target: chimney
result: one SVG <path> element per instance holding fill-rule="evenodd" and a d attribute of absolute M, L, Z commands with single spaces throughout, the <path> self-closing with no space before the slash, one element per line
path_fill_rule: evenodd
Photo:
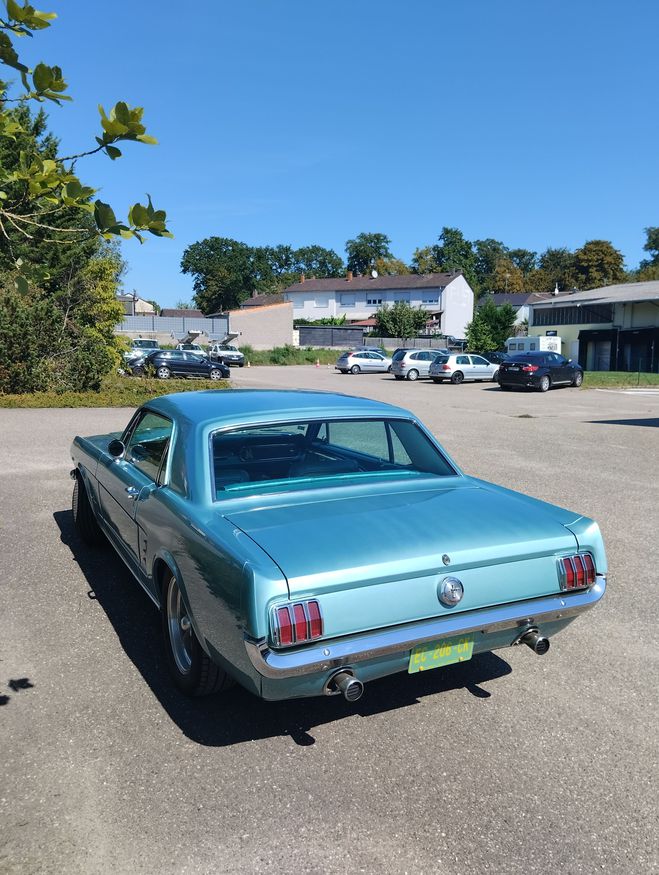
<path fill-rule="evenodd" d="M 304 273 L 303 272 L 300 276 L 300 283 L 304 283 L 306 278 Z"/>
<path fill-rule="evenodd" d="M 353 277 L 353 272 L 352 270 L 348 270 L 347 272 L 346 281 L 348 282 L 352 281 Z"/>

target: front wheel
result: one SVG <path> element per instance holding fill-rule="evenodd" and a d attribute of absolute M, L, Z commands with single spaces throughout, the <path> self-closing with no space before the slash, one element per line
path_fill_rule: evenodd
<path fill-rule="evenodd" d="M 499 376 L 499 372 L 497 369 L 492 376 L 492 381 L 494 382 L 498 382 Z"/>
<path fill-rule="evenodd" d="M 417 370 L 413 369 L 409 371 L 407 375 L 407 379 L 411 381 L 415 381 L 417 380 L 419 376 L 419 372 Z"/>
<path fill-rule="evenodd" d="M 549 390 L 551 382 L 549 376 L 545 375 L 545 376 L 541 377 L 539 384 L 539 390 L 542 392 L 546 392 Z"/>
<path fill-rule="evenodd" d="M 156 374 L 159 379 L 169 379 L 171 375 L 170 369 L 165 366 L 161 366 L 157 368 Z"/>
<path fill-rule="evenodd" d="M 354 375 L 359 374 L 360 372 L 360 367 L 357 365 L 353 365 L 350 369 L 350 373 Z"/>
<path fill-rule="evenodd" d="M 583 382 L 583 374 L 581 371 L 577 371 L 574 375 L 572 382 L 572 386 L 577 388 L 581 386 Z"/>
<path fill-rule="evenodd" d="M 455 385 L 461 384 L 464 380 L 464 376 L 462 372 L 458 371 L 451 376 L 451 383 Z"/>
<path fill-rule="evenodd" d="M 216 381 L 223 379 L 222 371 L 216 368 L 212 368 L 209 373 L 210 379 Z"/>
<path fill-rule="evenodd" d="M 211 660 L 201 647 L 195 633 L 175 575 L 168 573 L 163 589 L 162 612 L 162 623 L 167 663 L 176 685 L 185 695 L 196 696 L 203 696 L 226 689 L 232 685 L 233 681 L 223 669 Z"/>

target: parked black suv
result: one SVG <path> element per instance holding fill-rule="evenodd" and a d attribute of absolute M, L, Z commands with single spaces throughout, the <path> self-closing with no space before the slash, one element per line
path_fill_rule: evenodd
<path fill-rule="evenodd" d="M 583 370 L 579 364 L 567 359 L 559 354 L 552 352 L 535 351 L 511 355 L 508 359 L 500 364 L 498 375 L 499 386 L 503 390 L 509 390 L 515 387 L 533 388 L 545 392 L 551 387 L 563 385 L 578 387 L 583 383 Z"/>

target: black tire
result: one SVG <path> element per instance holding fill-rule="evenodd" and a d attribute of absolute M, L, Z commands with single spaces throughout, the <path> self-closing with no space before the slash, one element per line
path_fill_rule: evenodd
<path fill-rule="evenodd" d="M 91 546 L 99 546 L 105 542 L 105 537 L 97 521 L 88 497 L 85 485 L 80 475 L 76 473 L 72 499 L 72 513 L 76 529 L 83 541 Z"/>
<path fill-rule="evenodd" d="M 224 378 L 222 371 L 218 368 L 211 368 L 209 374 L 209 378 L 214 381 L 216 381 Z"/>
<path fill-rule="evenodd" d="M 496 370 L 492 376 L 492 381 L 494 382 L 498 382 L 499 374 L 499 370 Z"/>
<path fill-rule="evenodd" d="M 350 373 L 354 375 L 359 374 L 361 370 L 359 366 L 357 365 L 353 365 L 350 369 Z"/>
<path fill-rule="evenodd" d="M 159 366 L 156 371 L 156 376 L 160 379 L 169 379 L 171 375 L 171 372 L 169 368 L 165 366 Z"/>
<path fill-rule="evenodd" d="M 240 368 L 244 367 L 244 362 L 239 362 L 238 365 Z"/>
<path fill-rule="evenodd" d="M 411 369 L 408 373 L 407 375 L 407 379 L 411 381 L 415 381 L 417 380 L 419 376 L 419 372 L 415 369 Z"/>
<path fill-rule="evenodd" d="M 165 575 L 162 591 L 161 610 L 161 617 L 166 659 L 169 670 L 175 684 L 180 691 L 189 696 L 204 696 L 229 689 L 234 683 L 233 679 L 205 653 L 198 641 L 188 617 L 175 576 L 168 571 Z M 183 632 L 184 621 L 187 627 Z"/>
<path fill-rule="evenodd" d="M 573 377 L 571 385 L 574 387 L 578 388 L 582 385 L 583 381 L 583 371 L 576 371 Z"/>
<path fill-rule="evenodd" d="M 133 371 L 132 372 L 133 376 L 137 376 L 139 377 L 144 376 L 146 370 L 142 367 L 136 367 L 131 370 Z"/>
<path fill-rule="evenodd" d="M 464 375 L 461 371 L 457 371 L 451 375 L 451 384 L 457 385 L 461 384 L 464 380 Z"/>
<path fill-rule="evenodd" d="M 540 392 L 547 392 L 551 385 L 551 381 L 548 375 L 545 375 L 540 378 L 540 380 L 538 384 L 538 388 Z"/>
<path fill-rule="evenodd" d="M 391 373 L 392 369 L 392 368 L 391 364 L 387 369 L 387 373 Z"/>

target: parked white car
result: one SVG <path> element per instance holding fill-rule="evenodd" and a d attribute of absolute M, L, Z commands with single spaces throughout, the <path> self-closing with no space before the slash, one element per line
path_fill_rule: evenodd
<path fill-rule="evenodd" d="M 205 357 L 207 356 L 207 350 L 199 344 L 192 342 L 177 343 L 176 349 L 188 352 L 196 353 L 201 355 Z"/>
<path fill-rule="evenodd" d="M 465 381 L 491 380 L 496 381 L 498 376 L 499 364 L 490 362 L 482 356 L 471 354 L 452 354 L 448 355 L 438 355 L 432 363 L 428 374 L 435 383 L 440 383 L 447 379 L 454 384 L 459 384 Z"/>
<path fill-rule="evenodd" d="M 208 355 L 212 361 L 223 362 L 229 366 L 236 365 L 243 368 L 245 361 L 244 354 L 233 345 L 216 343 L 209 346 Z"/>
<path fill-rule="evenodd" d="M 399 348 L 393 355 L 391 371 L 396 380 L 407 379 L 411 381 L 428 376 L 430 367 L 433 361 L 438 354 L 437 350 L 428 349 L 420 350 Z"/>
<path fill-rule="evenodd" d="M 357 350 L 347 351 L 340 356 L 336 363 L 335 368 L 343 373 L 348 373 L 357 374 L 361 372 L 387 372 L 391 369 L 392 363 L 392 359 L 372 349 L 364 350 Z"/>
<path fill-rule="evenodd" d="M 149 353 L 159 349 L 159 341 L 150 339 L 138 338 L 131 341 L 130 349 L 123 354 L 123 358 L 125 362 L 130 362 L 138 359 Z"/>

